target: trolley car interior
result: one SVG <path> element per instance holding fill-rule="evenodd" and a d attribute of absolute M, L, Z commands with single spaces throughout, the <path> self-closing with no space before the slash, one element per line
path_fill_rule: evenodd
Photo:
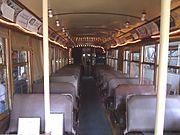
<path fill-rule="evenodd" d="M 53 134 L 50 127 L 55 123 L 50 123 L 48 116 L 52 114 L 63 114 L 63 135 L 160 135 L 160 132 L 165 135 L 180 135 L 180 27 L 180 0 L 115 0 L 21 0 L 0 0 L 0 134 L 18 134 L 18 118 L 40 118 L 39 134 L 44 134 L 48 135 Z M 157 114 L 164 109 L 162 116 Z"/>

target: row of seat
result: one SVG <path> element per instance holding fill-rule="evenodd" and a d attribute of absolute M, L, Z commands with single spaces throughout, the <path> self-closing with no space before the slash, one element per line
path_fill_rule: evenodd
<path fill-rule="evenodd" d="M 114 70 L 107 66 L 103 66 L 105 67 L 97 67 L 96 72 L 96 76 L 97 84 L 99 88 L 99 90 L 104 100 L 105 106 L 109 115 L 111 122 L 114 127 L 118 127 L 120 131 L 120 134 L 124 134 L 124 131 L 126 131 L 126 134 L 130 135 L 132 134 L 131 132 L 133 131 L 133 135 L 137 134 L 138 135 L 144 134 L 138 132 L 145 132 L 139 127 L 138 126 L 136 130 L 132 129 L 131 130 L 131 126 L 129 127 L 130 122 L 132 122 L 132 118 L 136 116 L 133 115 L 138 115 L 139 118 L 136 119 L 138 122 L 143 123 L 142 125 L 146 123 L 148 126 L 148 119 L 147 121 L 141 120 L 141 115 L 144 113 L 142 109 L 140 114 L 134 114 L 133 111 L 130 113 L 127 112 L 132 109 L 137 109 L 136 106 L 132 106 L 127 98 L 131 95 L 131 96 L 142 95 L 146 97 L 150 97 L 154 99 L 152 100 L 148 100 L 146 104 L 146 101 L 139 102 L 139 107 L 144 106 L 149 106 L 149 104 L 153 104 L 154 110 L 155 112 L 155 98 L 156 100 L 155 92 L 155 88 L 154 86 L 150 84 L 146 84 L 140 85 L 139 83 L 139 79 L 137 78 L 130 78 L 125 74 L 122 73 L 118 71 L 114 71 Z M 153 132 L 154 128 L 153 126 L 153 130 L 152 130 L 148 133 L 146 134 L 151 134 L 150 132 Z M 133 122 L 134 126 L 136 126 L 136 121 Z M 174 107 L 178 108 L 179 104 Z M 135 98 L 139 98 L 141 97 L 137 97 Z M 148 109 L 152 109 L 151 107 Z M 148 117 L 148 115 L 144 114 Z M 155 116 L 153 116 L 154 118 L 155 120 Z M 143 99 L 145 100 L 149 99 L 147 98 L 148 99 Z M 170 104 L 172 103 L 167 103 Z M 172 118 L 167 118 L 170 119 Z"/>
<path fill-rule="evenodd" d="M 50 109 L 51 113 L 63 113 L 64 115 L 64 134 L 75 134 L 76 131 L 74 129 L 78 122 L 79 103 L 79 99 L 80 73 L 80 67 L 76 65 L 68 65 L 50 76 Z M 40 81 L 36 81 L 33 85 L 33 93 L 29 94 L 15 94 L 13 98 L 13 108 L 10 115 L 10 122 L 9 127 L 6 133 L 17 133 L 18 128 L 18 118 L 23 117 L 40 117 L 41 123 L 41 133 L 45 133 L 44 125 L 45 121 L 44 114 L 44 85 L 43 80 L 38 80 Z"/>

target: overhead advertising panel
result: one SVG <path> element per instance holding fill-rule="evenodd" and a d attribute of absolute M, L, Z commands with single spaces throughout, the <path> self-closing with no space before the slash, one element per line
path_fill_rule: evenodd
<path fill-rule="evenodd" d="M 17 15 L 16 19 L 16 23 L 29 30 L 34 32 L 38 32 L 39 27 L 41 26 L 41 22 L 30 13 L 26 10 L 24 9 Z"/>
<path fill-rule="evenodd" d="M 15 10 L 9 6 L 5 0 L 0 0 L 0 15 L 7 19 L 11 21 L 14 21 L 14 18 Z"/>

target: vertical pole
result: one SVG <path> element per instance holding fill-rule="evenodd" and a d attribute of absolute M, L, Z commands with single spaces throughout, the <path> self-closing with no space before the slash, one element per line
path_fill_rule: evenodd
<path fill-rule="evenodd" d="M 42 8 L 43 16 L 43 47 L 44 63 L 44 99 L 45 115 L 45 131 L 46 133 L 50 133 L 50 104 L 49 86 L 49 55 L 48 38 L 48 0 L 43 0 L 43 10 Z"/>
<path fill-rule="evenodd" d="M 170 18 L 170 8 L 171 0 L 161 0 L 161 15 L 160 32 L 160 59 L 159 68 L 158 75 L 159 73 L 158 82 L 157 100 L 156 107 L 156 116 L 155 131 L 155 135 L 163 135 L 164 121 L 165 109 L 166 91 L 167 75 L 168 57 L 169 36 Z"/>

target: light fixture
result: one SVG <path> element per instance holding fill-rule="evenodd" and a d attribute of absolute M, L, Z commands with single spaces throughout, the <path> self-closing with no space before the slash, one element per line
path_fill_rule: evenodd
<path fill-rule="evenodd" d="M 125 27 L 128 28 L 129 26 L 129 21 L 126 21 L 125 23 Z"/>
<path fill-rule="evenodd" d="M 119 34 L 120 36 L 121 32 L 119 29 L 117 33 L 118 34 Z"/>
<path fill-rule="evenodd" d="M 52 18 L 53 16 L 53 12 L 51 8 L 48 9 L 48 14 L 49 18 Z"/>
<path fill-rule="evenodd" d="M 60 21 L 58 20 L 56 20 L 56 26 L 59 27 L 60 25 Z"/>
<path fill-rule="evenodd" d="M 65 28 L 63 26 L 62 28 L 62 32 L 64 33 L 65 32 Z"/>
<path fill-rule="evenodd" d="M 142 12 L 141 21 L 145 21 L 146 13 L 145 11 Z"/>

